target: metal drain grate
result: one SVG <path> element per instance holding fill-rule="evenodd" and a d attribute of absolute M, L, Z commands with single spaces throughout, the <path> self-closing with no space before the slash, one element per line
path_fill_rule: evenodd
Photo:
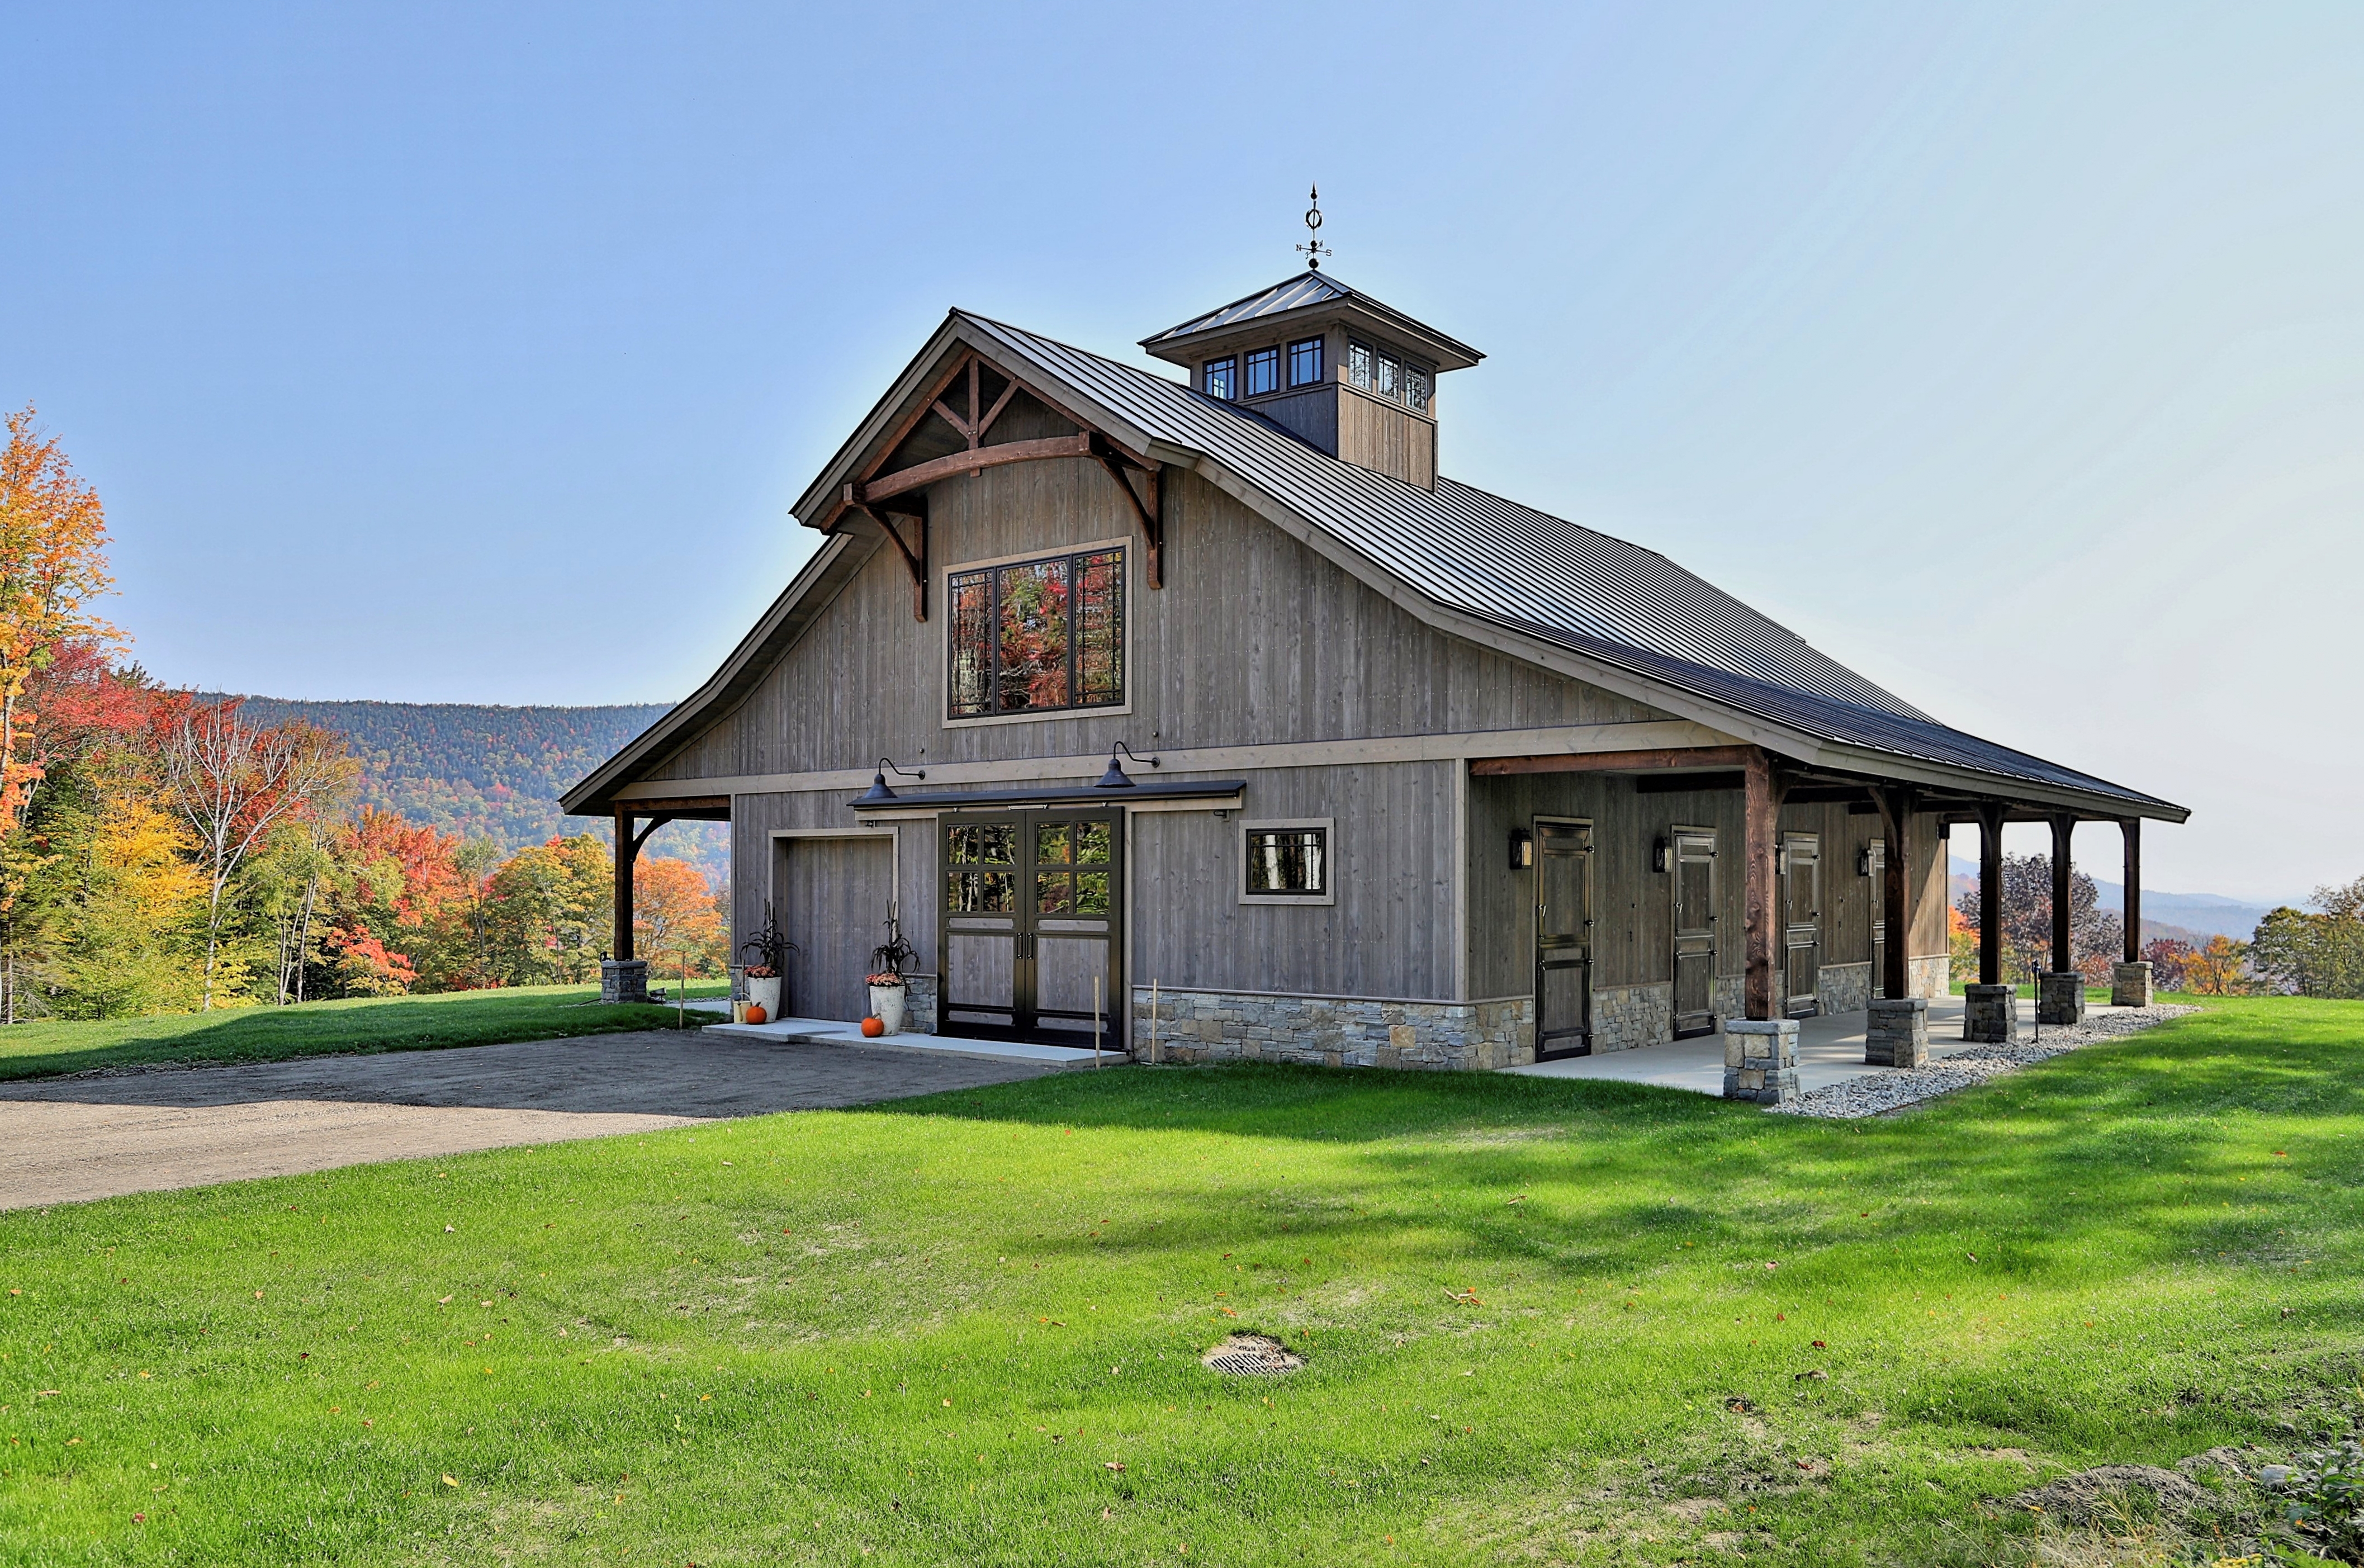
<path fill-rule="evenodd" d="M 1305 1364 L 1302 1358 L 1286 1348 L 1280 1341 L 1266 1336 L 1252 1334 L 1234 1334 L 1202 1355 L 1202 1365 L 1227 1375 L 1266 1376 L 1285 1374 L 1299 1369 Z"/>

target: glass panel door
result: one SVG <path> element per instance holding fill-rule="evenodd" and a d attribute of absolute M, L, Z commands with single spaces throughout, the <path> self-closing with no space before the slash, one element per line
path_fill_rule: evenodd
<path fill-rule="evenodd" d="M 1104 1050 L 1121 1049 L 1119 1027 L 1122 819 L 1120 812 L 1052 815 L 1026 811 L 994 815 L 951 815 L 942 818 L 943 906 L 940 922 L 944 1029 L 952 1033 L 993 1033 L 1090 1048 L 1097 1029 Z"/>
<path fill-rule="evenodd" d="M 1589 1029 L 1592 829 L 1589 822 L 1540 819 L 1535 821 L 1537 965 L 1535 1043 L 1537 1059 L 1588 1054 L 1590 1050 Z"/>
<path fill-rule="evenodd" d="M 1673 834 L 1674 929 L 1674 1031 L 1677 1039 L 1713 1032 L 1715 1027 L 1712 987 L 1717 958 L 1716 840 L 1712 829 L 1675 829 Z"/>

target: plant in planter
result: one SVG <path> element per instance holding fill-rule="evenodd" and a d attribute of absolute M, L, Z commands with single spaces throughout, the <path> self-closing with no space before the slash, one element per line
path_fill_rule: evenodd
<path fill-rule="evenodd" d="M 763 928 L 740 948 L 748 1003 L 762 1008 L 767 1020 L 775 1020 L 783 1017 L 782 995 L 786 952 L 801 950 L 781 935 L 767 900 Z"/>
<path fill-rule="evenodd" d="M 899 1033 L 905 1015 L 909 992 L 904 969 L 917 955 L 915 948 L 900 934 L 898 918 L 891 912 L 885 923 L 888 940 L 872 951 L 874 972 L 866 977 L 872 1014 L 881 1021 L 885 1034 Z"/>

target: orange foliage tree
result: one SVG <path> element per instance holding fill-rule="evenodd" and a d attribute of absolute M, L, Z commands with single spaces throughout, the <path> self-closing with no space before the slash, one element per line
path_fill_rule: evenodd
<path fill-rule="evenodd" d="M 61 646 L 80 642 L 111 644 L 118 635 L 114 628 L 88 612 L 87 605 L 112 586 L 105 550 L 107 539 L 103 508 L 95 491 L 76 476 L 57 438 L 39 436 L 30 405 L 5 418 L 8 439 L 0 451 L 0 831 L 13 830 L 22 823 L 28 791 L 44 771 L 40 760 L 20 755 L 21 730 L 29 723 L 26 694 L 37 673 L 54 661 Z"/>
<path fill-rule="evenodd" d="M 661 857 L 641 860 L 634 869 L 633 915 L 635 951 L 658 973 L 686 953 L 692 973 L 708 974 L 719 972 L 727 962 L 727 934 L 719 901 L 701 873 L 685 860 Z"/>

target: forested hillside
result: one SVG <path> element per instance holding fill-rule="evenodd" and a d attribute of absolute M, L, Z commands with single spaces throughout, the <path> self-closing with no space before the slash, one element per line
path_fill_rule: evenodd
<path fill-rule="evenodd" d="M 563 832 L 593 831 L 600 826 L 593 819 L 562 816 L 558 795 L 665 713 L 669 704 L 591 706 L 507 706 L 357 701 L 301 701 L 248 695 L 241 710 L 251 722 L 269 725 L 297 718 L 345 735 L 362 766 L 360 803 L 468 839 L 490 839 L 506 854 Z M 650 851 L 687 859 L 714 880 L 727 871 L 727 828 L 721 825 L 683 823 L 667 826 L 652 840 Z"/>

